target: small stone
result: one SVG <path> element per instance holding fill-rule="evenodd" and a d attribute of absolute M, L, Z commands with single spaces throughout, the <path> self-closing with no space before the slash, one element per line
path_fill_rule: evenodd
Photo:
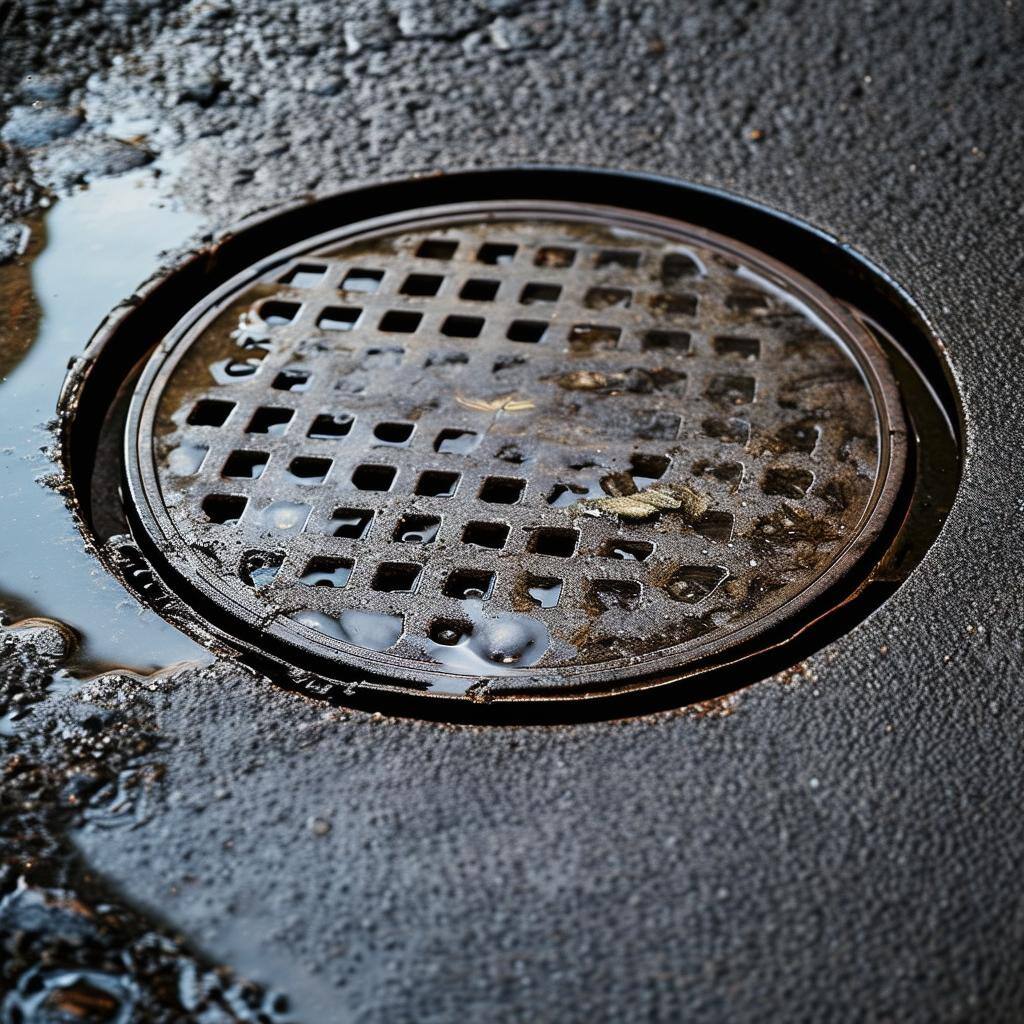
<path fill-rule="evenodd" d="M 71 134 L 83 123 L 83 116 L 79 113 L 65 109 L 28 106 L 18 106 L 11 109 L 7 120 L 0 132 L 0 138 L 9 143 L 25 148 L 38 147 Z"/>
<path fill-rule="evenodd" d="M 326 836 L 331 830 L 332 826 L 328 821 L 320 817 L 311 817 L 307 823 L 308 830 L 315 836 L 320 837 Z"/>

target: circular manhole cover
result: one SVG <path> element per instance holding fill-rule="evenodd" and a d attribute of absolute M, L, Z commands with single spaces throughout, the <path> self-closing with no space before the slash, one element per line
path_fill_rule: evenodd
<path fill-rule="evenodd" d="M 649 214 L 573 203 L 505 202 L 418 210 L 345 227 L 276 254 L 233 279 L 185 316 L 149 359 L 127 420 L 126 461 L 135 528 L 160 555 L 169 575 L 217 628 L 304 670 L 381 686 L 450 695 L 592 694 L 673 678 L 783 630 L 793 631 L 880 535 L 902 479 L 905 437 L 897 389 L 878 343 L 843 307 L 810 282 L 759 252 L 695 227 Z"/>

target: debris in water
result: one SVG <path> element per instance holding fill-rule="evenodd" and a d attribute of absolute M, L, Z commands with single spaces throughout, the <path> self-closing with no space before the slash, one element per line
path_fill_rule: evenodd
<path fill-rule="evenodd" d="M 597 516 L 605 514 L 628 520 L 641 520 L 649 518 L 662 511 L 678 512 L 687 522 L 692 523 L 710 509 L 711 502 L 707 497 L 684 485 L 661 485 L 641 490 L 634 494 L 613 496 L 595 499 L 582 499 L 567 509 L 570 513 Z"/>

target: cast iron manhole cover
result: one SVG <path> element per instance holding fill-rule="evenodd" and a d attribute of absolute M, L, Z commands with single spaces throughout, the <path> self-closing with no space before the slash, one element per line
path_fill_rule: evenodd
<path fill-rule="evenodd" d="M 135 530 L 159 556 L 170 579 L 218 630 L 305 670 L 386 687 L 453 695 L 592 694 L 677 677 L 781 630 L 796 631 L 816 600 L 849 571 L 881 533 L 903 475 L 905 434 L 897 389 L 877 342 L 843 307 L 807 280 L 757 251 L 690 225 L 644 213 L 561 202 L 502 202 L 417 210 L 345 227 L 294 246 L 233 279 L 191 311 L 160 344 L 138 383 L 128 421 L 126 463 Z"/>

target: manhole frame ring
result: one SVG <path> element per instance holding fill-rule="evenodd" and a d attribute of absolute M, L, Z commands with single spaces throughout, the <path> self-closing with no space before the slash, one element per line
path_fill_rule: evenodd
<path fill-rule="evenodd" d="M 858 343 L 849 352 L 869 387 L 878 414 L 888 425 L 879 424 L 880 466 L 865 511 L 852 537 L 813 582 L 766 617 L 689 650 L 684 661 L 665 652 L 646 661 L 643 670 L 627 675 L 612 661 L 577 670 L 518 669 L 502 679 L 544 680 L 543 690 L 494 693 L 492 701 L 599 698 L 670 683 L 691 674 L 696 667 L 743 645 L 768 630 L 791 620 L 841 581 L 885 531 L 904 477 L 906 427 L 896 382 L 875 373 L 873 358 L 885 365 L 884 352 L 847 308 L 806 276 L 759 249 L 709 229 L 650 212 L 601 204 L 526 199 L 439 205 L 404 210 L 338 226 L 270 253 L 231 277 L 191 306 L 152 352 L 135 390 L 125 431 L 125 446 L 144 436 L 140 430 L 149 393 L 173 367 L 172 355 L 179 342 L 205 318 L 214 316 L 237 291 L 282 264 L 327 245 L 340 245 L 408 223 L 422 229 L 441 223 L 543 214 L 579 220 L 611 218 L 613 223 L 634 222 L 637 227 L 678 243 L 710 244 L 753 265 L 819 313 L 840 336 L 853 334 Z M 290 673 L 305 676 L 311 671 L 335 680 L 358 677 L 360 687 L 399 695 L 466 700 L 465 694 L 413 688 L 445 676 L 464 681 L 468 676 L 357 648 L 309 630 L 311 641 L 335 649 L 345 660 L 338 664 L 316 662 L 316 668 L 301 666 L 311 655 L 291 642 L 287 634 L 309 629 L 291 621 L 282 632 L 274 631 L 275 642 L 292 657 L 258 647 L 195 608 L 199 628 L 215 631 L 229 642 L 283 664 Z M 173 579 L 190 591 L 202 582 L 201 598 L 238 624 L 265 634 L 281 622 L 276 615 L 270 626 L 243 605 L 208 572 L 197 572 L 192 579 L 183 576 L 170 559 L 160 559 Z M 125 460 L 131 513 L 155 546 L 154 524 L 165 538 L 169 519 L 153 508 L 149 489 L 157 486 L 150 460 L 137 451 Z M 598 681 L 579 691 L 555 689 L 567 678 L 581 682 Z"/>

